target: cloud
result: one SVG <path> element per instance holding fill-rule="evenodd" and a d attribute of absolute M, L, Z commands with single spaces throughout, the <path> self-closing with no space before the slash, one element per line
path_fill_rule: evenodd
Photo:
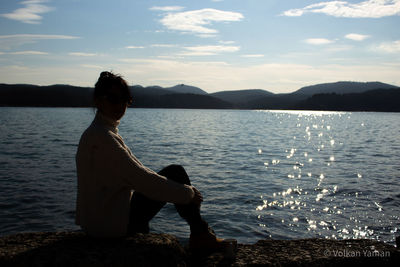
<path fill-rule="evenodd" d="M 215 46 L 210 45 L 208 46 L 200 46 L 186 47 L 184 48 L 188 51 L 179 54 L 179 55 L 184 56 L 201 56 L 214 55 L 222 53 L 229 53 L 236 52 L 240 50 L 240 46 L 233 46 L 213 45 Z"/>
<path fill-rule="evenodd" d="M 37 34 L 15 34 L 13 35 L 0 35 L 0 39 L 8 39 L 12 38 L 25 39 L 33 39 L 37 40 L 42 39 L 76 39 L 81 38 L 76 36 L 60 35 L 55 35 Z"/>
<path fill-rule="evenodd" d="M 369 35 L 365 35 L 359 34 L 351 33 L 346 35 L 345 34 L 345 38 L 356 41 L 362 41 L 370 37 Z"/>
<path fill-rule="evenodd" d="M 388 42 L 386 42 L 381 44 L 376 48 L 380 51 L 382 51 L 388 53 L 400 53 L 400 40 L 396 40 L 398 41 Z"/>
<path fill-rule="evenodd" d="M 142 46 L 127 46 L 124 48 L 129 49 L 142 49 L 146 47 Z"/>
<path fill-rule="evenodd" d="M 354 48 L 354 46 L 348 45 L 333 45 L 335 46 L 330 46 L 328 47 L 323 51 L 328 52 L 339 52 L 348 51 Z"/>
<path fill-rule="evenodd" d="M 355 18 L 379 18 L 389 16 L 400 15 L 400 0 L 369 0 L 353 4 L 345 1 L 338 1 L 322 2 L 306 6 L 306 7 L 298 9 L 292 9 L 288 10 L 283 13 L 284 16 L 301 16 L 307 13 L 320 13 L 336 17 Z"/>
<path fill-rule="evenodd" d="M 177 47 L 177 45 L 175 44 L 152 44 L 151 47 L 164 48 L 168 48 Z"/>
<path fill-rule="evenodd" d="M 11 52 L 8 54 L 17 55 L 45 55 L 49 54 L 47 52 L 37 51 L 33 51 L 29 50 L 31 51 L 21 51 Z"/>
<path fill-rule="evenodd" d="M 309 44 L 316 45 L 324 45 L 329 44 L 335 42 L 333 41 L 328 39 L 322 38 L 309 38 L 311 39 L 307 39 L 303 41 Z"/>
<path fill-rule="evenodd" d="M 208 26 L 214 22 L 220 22 L 241 21 L 244 17 L 241 13 L 235 12 L 225 11 L 209 8 L 197 10 L 171 13 L 167 13 L 160 21 L 165 27 L 171 30 L 179 31 L 185 33 L 190 33 L 198 35 L 202 37 L 208 37 L 213 36 L 219 32 L 215 29 L 211 28 Z"/>
<path fill-rule="evenodd" d="M 219 41 L 219 43 L 227 45 L 228 44 L 233 44 L 236 42 L 234 41 Z"/>
<path fill-rule="evenodd" d="M 99 54 L 93 53 L 77 52 L 70 52 L 72 53 L 68 53 L 68 55 L 72 56 L 85 57 L 89 57 L 96 56 Z"/>
<path fill-rule="evenodd" d="M 400 85 L 400 78 L 398 74 L 400 70 L 400 65 L 366 64 L 351 65 L 347 64 L 335 64 L 319 65 L 272 63 L 250 65 L 233 64 L 217 61 L 209 61 L 205 62 L 199 61 L 148 59 L 144 59 L 140 60 L 136 59 L 128 60 L 121 61 L 121 65 L 112 68 L 116 71 L 123 74 L 128 80 L 134 82 L 135 84 L 169 86 L 182 83 L 197 86 L 209 92 L 227 90 L 233 90 L 251 88 L 260 88 L 272 91 L 277 93 L 290 92 L 307 85 L 345 80 L 350 81 L 383 81 Z"/>
<path fill-rule="evenodd" d="M 39 24 L 42 19 L 42 17 L 40 14 L 46 13 L 52 11 L 54 8 L 49 7 L 43 4 L 47 2 L 46 0 L 27 0 L 20 3 L 25 6 L 21 8 L 19 8 L 10 13 L 1 14 L 1 16 L 5 17 L 9 19 L 16 20 L 24 23 L 33 24 Z"/>
<path fill-rule="evenodd" d="M 64 40 L 73 39 L 77 39 L 81 38 L 76 36 L 62 35 L 55 35 L 35 34 L 16 34 L 12 35 L 0 35 L 0 49 L 9 49 L 12 47 L 18 46 L 29 43 L 34 43 L 38 41 L 45 40 Z"/>
<path fill-rule="evenodd" d="M 248 54 L 246 55 L 241 55 L 241 57 L 248 58 L 260 58 L 265 56 L 262 54 Z"/>
<path fill-rule="evenodd" d="M 86 68 L 80 65 L 70 65 L 64 64 L 61 66 L 38 66 L 18 65 L 0 66 L 0 77 L 3 77 L 1 82 L 8 83 L 22 83 L 42 85 L 59 84 L 67 84 L 85 86 L 93 86 L 98 77 L 100 70 L 96 68 Z M 105 67 L 101 69 L 113 69 Z"/>
<path fill-rule="evenodd" d="M 93 86 L 97 79 L 101 69 L 111 69 L 123 75 L 130 84 L 170 86 L 178 84 L 188 84 L 200 87 L 208 92 L 227 90 L 234 90 L 250 88 L 261 88 L 277 93 L 291 92 L 307 85 L 345 80 L 350 81 L 381 81 L 393 84 L 400 85 L 400 64 L 394 61 L 378 64 L 371 62 L 367 64 L 360 63 L 355 65 L 346 63 L 342 65 L 337 64 L 319 65 L 273 63 L 249 65 L 233 64 L 217 61 L 198 61 L 150 59 L 126 59 L 97 65 L 79 65 L 83 63 L 68 65 L 67 61 L 63 66 L 52 66 L 48 67 L 42 66 L 0 66 L 0 75 L 3 83 L 57 84 L 68 84 L 86 86 Z"/>
<path fill-rule="evenodd" d="M 156 58 L 163 59 L 179 59 L 183 58 L 183 56 L 175 55 L 160 55 L 156 56 Z"/>
<path fill-rule="evenodd" d="M 151 7 L 150 10 L 157 11 L 163 11 L 168 12 L 175 11 L 179 11 L 183 9 L 184 9 L 184 7 L 178 6 L 162 6 L 164 7 L 158 6 L 153 6 L 155 7 Z"/>

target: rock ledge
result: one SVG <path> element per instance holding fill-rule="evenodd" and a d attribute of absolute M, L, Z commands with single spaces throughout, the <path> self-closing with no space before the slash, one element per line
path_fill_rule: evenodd
<path fill-rule="evenodd" d="M 229 258 L 221 252 L 205 255 L 194 255 L 182 246 L 175 236 L 167 234 L 140 234 L 124 239 L 100 240 L 91 238 L 80 232 L 39 232 L 37 233 L 24 233 L 2 237 L 0 237 L 0 266 L 122 266 L 250 266 L 328 266 L 365 264 L 397 266 L 400 261 L 400 249 L 384 243 L 372 240 L 337 240 L 315 239 L 287 240 L 261 240 L 254 244 L 239 244 L 235 258 Z"/>

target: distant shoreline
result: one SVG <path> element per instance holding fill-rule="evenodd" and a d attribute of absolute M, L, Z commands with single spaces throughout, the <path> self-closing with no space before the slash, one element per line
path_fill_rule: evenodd
<path fill-rule="evenodd" d="M 370 110 L 321 110 L 313 109 L 315 110 L 307 109 L 256 109 L 234 108 L 173 108 L 151 107 L 129 107 L 129 109 L 152 109 L 157 110 L 155 109 L 176 110 L 215 110 L 238 111 L 283 111 L 281 112 L 288 111 L 297 111 L 302 112 L 300 111 L 308 112 L 306 111 L 319 112 L 338 112 L 349 113 L 353 112 L 376 113 L 396 113 L 400 112 L 400 111 L 382 111 L 376 110 L 378 111 Z M 53 109 L 58 108 L 89 109 L 95 109 L 95 107 L 89 106 L 78 106 L 80 107 L 74 106 L 12 106 L 0 105 L 0 108 L 46 108 Z"/>
<path fill-rule="evenodd" d="M 286 94 L 276 94 L 260 89 L 255 89 L 232 91 L 223 91 L 210 94 L 196 87 L 184 85 L 179 85 L 169 88 L 164 88 L 156 86 L 151 87 L 131 86 L 130 90 L 134 100 L 132 108 L 153 108 L 192 109 L 217 109 L 240 110 L 296 110 L 366 112 L 400 112 L 400 87 L 377 82 L 364 83 L 348 82 L 338 82 L 336 83 L 315 85 L 302 88 L 292 93 Z M 0 84 L 0 106 L 23 107 L 92 107 L 92 100 L 93 88 L 87 87 L 79 87 L 67 85 L 37 86 L 37 85 Z"/>

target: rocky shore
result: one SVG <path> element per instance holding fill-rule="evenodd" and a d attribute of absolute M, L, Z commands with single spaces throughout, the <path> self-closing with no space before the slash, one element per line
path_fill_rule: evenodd
<path fill-rule="evenodd" d="M 261 240 L 254 244 L 238 244 L 235 257 L 224 251 L 207 254 L 193 254 L 185 246 L 181 245 L 176 237 L 168 234 L 139 234 L 130 238 L 114 240 L 100 240 L 91 238 L 80 232 L 39 232 L 37 233 L 24 233 L 0 237 L 0 266 L 137 266 L 317 266 L 358 265 L 367 266 L 365 264 L 391 266 L 397 266 L 400 261 L 400 249 L 384 243 L 372 240 L 337 240 L 315 239 L 289 240 Z"/>

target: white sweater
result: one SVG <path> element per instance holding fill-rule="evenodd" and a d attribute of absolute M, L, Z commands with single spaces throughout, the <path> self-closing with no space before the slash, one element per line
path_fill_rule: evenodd
<path fill-rule="evenodd" d="M 130 201 L 132 190 L 139 192 L 152 199 L 180 204 L 188 204 L 194 196 L 194 190 L 189 186 L 180 184 L 167 179 L 144 166 L 132 153 L 118 133 L 119 121 L 114 121 L 97 112 L 95 119 L 86 131 L 82 134 L 76 156 L 78 187 L 76 207 L 76 224 L 91 235 L 99 237 L 118 237 L 126 235 L 129 218 Z"/>

